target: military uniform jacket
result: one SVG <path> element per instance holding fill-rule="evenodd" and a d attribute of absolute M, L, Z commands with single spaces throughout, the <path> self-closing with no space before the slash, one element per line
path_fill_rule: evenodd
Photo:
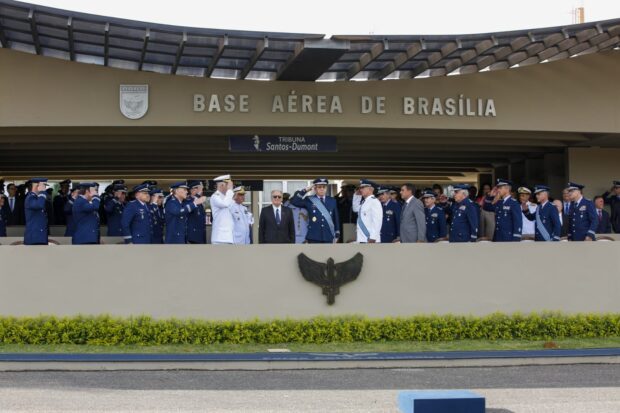
<path fill-rule="evenodd" d="M 84 196 L 80 195 L 75 199 L 73 206 L 73 215 L 75 230 L 72 239 L 72 244 L 98 244 L 100 239 L 100 228 L 99 213 L 100 199 L 96 196 L 89 202 Z"/>
<path fill-rule="evenodd" d="M 150 244 L 152 235 L 152 220 L 149 206 L 137 200 L 132 200 L 124 209 L 121 223 L 125 243 L 142 244 Z"/>
<path fill-rule="evenodd" d="M 206 212 L 203 206 L 199 205 L 188 215 L 187 222 L 187 241 L 193 243 L 206 244 Z M 193 203 L 196 198 L 192 196 L 188 196 L 184 203 L 185 204 Z"/>
<path fill-rule="evenodd" d="M 308 227 L 305 239 L 316 242 L 331 243 L 340 236 L 340 226 L 337 202 L 334 198 L 326 195 L 324 198 L 324 206 L 330 216 L 325 218 L 310 198 L 315 198 L 319 202 L 323 202 L 315 195 L 304 197 L 306 193 L 305 188 L 294 193 L 289 202 L 296 207 L 306 209 L 308 216 Z M 334 234 L 332 233 L 327 220 L 331 218 L 334 228 Z"/>
<path fill-rule="evenodd" d="M 104 203 L 104 209 L 106 213 L 107 219 L 107 236 L 123 236 L 122 223 L 122 216 L 125 205 L 116 198 L 112 197 L 107 199 Z"/>
<path fill-rule="evenodd" d="M 493 197 L 489 196 L 485 198 L 483 208 L 487 211 L 495 212 L 495 229 L 493 241 L 498 242 L 505 242 L 520 241 L 522 237 L 522 210 L 520 205 L 516 200 L 509 196 L 493 204 Z"/>
<path fill-rule="evenodd" d="M 372 194 L 363 200 L 361 195 L 356 194 L 353 198 L 353 209 L 358 215 L 358 221 L 361 219 L 369 232 L 369 236 L 367 237 L 362 230 L 358 222 L 356 238 L 358 243 L 367 243 L 369 238 L 380 244 L 381 240 L 381 229 L 383 222 L 383 208 L 380 201 Z"/>
<path fill-rule="evenodd" d="M 72 211 L 74 203 L 74 199 L 69 197 L 63 208 L 64 212 L 66 227 L 64 237 L 72 237 L 75 231 L 75 223 L 73 217 L 73 211 Z"/>
<path fill-rule="evenodd" d="M 399 203 L 389 199 L 387 203 L 382 205 L 383 211 L 383 221 L 381 229 L 381 243 L 390 243 L 399 237 L 400 232 L 399 231 L 401 216 L 401 206 Z"/>
<path fill-rule="evenodd" d="M 478 233 L 479 223 L 479 219 L 478 210 L 473 202 L 468 197 L 459 203 L 456 202 L 452 204 L 452 209 L 451 214 L 452 218 L 449 235 L 449 242 L 476 242 Z"/>
<path fill-rule="evenodd" d="M 530 212 L 530 210 L 522 212 L 529 221 L 534 221 L 535 225 L 535 241 L 546 241 L 541 232 L 541 229 L 536 221 L 536 216 L 538 215 L 540 222 L 544 227 L 549 236 L 549 241 L 559 241 L 560 239 L 562 227 L 557 208 L 550 202 L 545 202 L 544 204 L 537 207 L 534 213 Z"/>
<path fill-rule="evenodd" d="M 185 244 L 187 241 L 187 217 L 196 207 L 195 203 L 183 204 L 174 196 L 170 196 L 165 202 L 164 208 L 165 224 L 166 222 L 165 241 L 166 244 Z"/>
<path fill-rule="evenodd" d="M 164 215 L 163 207 L 158 206 L 156 203 L 150 203 L 149 205 L 150 213 L 152 221 L 152 231 L 151 244 L 162 244 L 163 242 L 165 220 Z"/>
<path fill-rule="evenodd" d="M 300 208 L 294 205 L 289 201 L 283 205 L 290 208 L 293 213 L 293 217 L 295 228 L 295 243 L 300 244 L 305 242 L 308 230 L 308 225 L 309 221 L 308 212 L 305 208 Z M 329 240 L 324 242 L 330 242 Z"/>
<path fill-rule="evenodd" d="M 425 208 L 426 224 L 426 238 L 427 242 L 434 242 L 440 238 L 445 238 L 447 235 L 447 223 L 445 214 L 442 208 L 433 205 L 433 208 Z"/>
<path fill-rule="evenodd" d="M 234 244 L 234 239 L 233 235 L 234 229 L 234 221 L 230 207 L 233 203 L 233 190 L 229 190 L 224 194 L 217 190 L 210 198 L 210 202 L 213 220 L 211 237 L 212 243 L 217 243 Z"/>
<path fill-rule="evenodd" d="M 582 197 L 578 202 L 572 203 L 569 212 L 568 221 L 569 219 L 568 234 L 568 239 L 571 241 L 584 241 L 587 236 L 588 236 L 595 240 L 595 235 L 598 224 L 598 217 L 593 202 Z"/>
<path fill-rule="evenodd" d="M 255 222 L 251 213 L 250 213 L 245 205 L 234 202 L 230 207 L 234 222 L 233 240 L 235 244 L 243 245 L 244 244 L 251 244 L 250 233 L 250 226 Z"/>
<path fill-rule="evenodd" d="M 46 206 L 47 198 L 45 192 L 40 193 L 30 192 L 26 196 L 24 203 L 25 211 L 25 224 L 24 243 L 25 245 L 48 244 L 48 218 L 46 210 Z"/>
<path fill-rule="evenodd" d="M 609 195 L 609 192 L 607 192 L 603 195 L 605 203 L 606 204 L 610 205 L 611 214 L 611 223 L 614 233 L 620 233 L 620 197 L 613 194 Z"/>

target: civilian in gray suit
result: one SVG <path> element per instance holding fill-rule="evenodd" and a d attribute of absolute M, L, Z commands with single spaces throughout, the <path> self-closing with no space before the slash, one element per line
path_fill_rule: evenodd
<path fill-rule="evenodd" d="M 403 205 L 401 213 L 400 232 L 400 241 L 404 243 L 425 242 L 426 240 L 426 220 L 423 203 L 414 197 L 415 187 L 412 183 L 407 183 L 402 186 L 400 192 L 402 199 L 406 201 Z"/>

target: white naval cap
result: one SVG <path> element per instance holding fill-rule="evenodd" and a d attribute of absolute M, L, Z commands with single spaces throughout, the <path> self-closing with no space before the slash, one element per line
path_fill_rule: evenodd
<path fill-rule="evenodd" d="M 222 175 L 217 177 L 213 179 L 215 183 L 227 181 L 231 180 L 231 175 L 229 174 L 225 174 L 227 175 Z"/>

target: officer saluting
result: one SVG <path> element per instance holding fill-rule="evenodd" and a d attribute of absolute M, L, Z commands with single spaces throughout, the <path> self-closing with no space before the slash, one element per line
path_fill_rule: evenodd
<path fill-rule="evenodd" d="M 100 240 L 99 215 L 100 199 L 98 195 L 98 185 L 93 182 L 85 182 L 79 184 L 79 194 L 73 205 L 74 233 L 72 239 L 72 244 L 99 244 Z"/>
<path fill-rule="evenodd" d="M 379 200 L 373 195 L 375 183 L 366 179 L 361 179 L 358 189 L 354 195 L 352 207 L 354 212 L 358 213 L 357 226 L 357 243 L 381 243 L 381 228 L 383 221 L 383 209 Z"/>
<path fill-rule="evenodd" d="M 187 224 L 187 239 L 189 244 L 206 244 L 206 212 L 202 204 L 200 204 L 188 215 Z M 198 180 L 190 180 L 188 183 L 190 194 L 184 202 L 184 204 L 192 203 L 202 195 L 204 187 L 202 182 Z"/>
<path fill-rule="evenodd" d="M 470 185 L 466 184 L 459 184 L 454 186 L 454 201 L 451 213 L 452 218 L 449 235 L 449 242 L 476 242 L 477 238 L 479 223 L 478 209 L 474 205 L 469 196 L 469 191 Z"/>
<path fill-rule="evenodd" d="M 390 194 L 390 189 L 386 187 L 379 187 L 377 194 L 382 205 L 383 211 L 383 220 L 381 230 L 381 243 L 390 243 L 399 239 L 399 233 L 401 218 L 401 204 L 393 200 Z"/>
<path fill-rule="evenodd" d="M 201 204 L 205 202 L 205 197 L 196 198 L 193 202 L 185 204 L 183 202 L 187 197 L 189 188 L 186 182 L 182 181 L 171 185 L 172 195 L 165 200 L 164 209 L 164 213 L 166 225 L 165 244 L 185 244 L 187 241 L 187 216 Z"/>
<path fill-rule="evenodd" d="M 79 188 L 76 182 L 70 191 L 67 201 L 64 205 L 64 212 L 66 227 L 64 237 L 72 237 L 75 231 L 75 224 L 73 216 L 73 206 L 75 201 L 79 195 Z"/>
<path fill-rule="evenodd" d="M 521 241 L 522 235 L 522 211 L 519 203 L 511 197 L 511 189 L 513 185 L 511 181 L 503 179 L 498 179 L 496 186 L 485 199 L 483 207 L 485 211 L 495 212 L 496 222 L 493 241 L 498 242 L 504 242 Z"/>
<path fill-rule="evenodd" d="M 340 235 L 340 227 L 337 201 L 332 197 L 326 195 L 328 182 L 327 178 L 318 178 L 313 181 L 312 186 L 295 192 L 290 199 L 290 203 L 299 208 L 305 208 L 308 212 L 308 227 L 306 237 L 307 243 L 336 243 Z"/>
<path fill-rule="evenodd" d="M 234 244 L 234 239 L 233 233 L 234 231 L 234 220 L 230 208 L 234 202 L 233 199 L 233 183 L 230 175 L 224 175 L 214 178 L 216 184 L 216 190 L 213 194 L 210 199 L 213 220 L 211 240 L 212 238 L 212 244 Z"/>
<path fill-rule="evenodd" d="M 571 203 L 568 219 L 568 241 L 593 241 L 596 239 L 595 234 L 598 224 L 598 217 L 593 202 L 583 197 L 582 192 L 584 186 L 576 183 L 569 182 L 567 188 Z"/>
<path fill-rule="evenodd" d="M 127 191 L 127 189 L 124 184 L 115 184 L 113 187 L 113 196 L 106 199 L 104 203 L 104 208 L 107 218 L 107 236 L 122 236 L 123 232 L 121 223 L 123 211 L 125 207 L 125 202 Z"/>
<path fill-rule="evenodd" d="M 150 195 L 151 199 L 149 205 L 150 213 L 152 220 L 152 231 L 151 244 L 163 244 L 163 240 L 165 220 L 163 206 L 163 192 L 161 189 L 153 188 L 150 191 Z"/>
<path fill-rule="evenodd" d="M 124 240 L 126 244 L 150 244 L 152 235 L 152 220 L 149 207 L 150 197 L 150 190 L 148 184 L 140 184 L 133 188 L 135 199 L 128 203 L 123 212 L 121 222 Z"/>
<path fill-rule="evenodd" d="M 434 242 L 444 240 L 447 238 L 447 228 L 446 217 L 443 209 L 435 205 L 435 193 L 431 190 L 425 190 L 422 195 L 422 200 L 425 206 L 426 228 L 426 238 L 427 242 Z"/>
<path fill-rule="evenodd" d="M 550 187 L 543 185 L 536 185 L 534 188 L 534 193 L 539 204 L 534 213 L 530 212 L 528 204 L 522 204 L 523 214 L 529 221 L 535 221 L 535 241 L 559 241 L 560 239 L 562 225 L 560 221 L 558 212 L 556 206 L 549 202 L 549 195 Z"/>
<path fill-rule="evenodd" d="M 46 204 L 47 200 L 46 189 L 47 178 L 32 178 L 29 182 L 29 188 L 30 190 L 26 196 L 24 203 L 25 211 L 25 222 L 24 245 L 48 245 L 48 217 L 46 211 Z"/>

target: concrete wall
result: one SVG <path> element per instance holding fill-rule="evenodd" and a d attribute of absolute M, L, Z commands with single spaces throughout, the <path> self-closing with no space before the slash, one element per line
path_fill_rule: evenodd
<path fill-rule="evenodd" d="M 149 315 L 156 317 L 195 317 L 212 319 L 299 318 L 321 315 L 363 314 L 375 317 L 438 313 L 474 314 L 481 315 L 496 312 L 559 310 L 567 312 L 620 312 L 620 242 L 572 243 L 523 243 L 517 244 L 482 243 L 475 244 L 365 245 L 350 244 L 333 246 L 312 245 L 210 246 L 183 245 L 179 246 L 54 246 L 46 247 L 0 246 L 0 314 L 17 316 L 45 314 L 68 315 L 80 314 Z M 358 280 L 343 286 L 334 306 L 328 306 L 320 288 L 304 280 L 299 271 L 296 258 L 301 251 L 318 262 L 333 257 L 337 263 L 350 258 L 357 252 L 364 253 L 364 265 Z"/>
<path fill-rule="evenodd" d="M 590 198 L 609 190 L 612 185 L 612 181 L 620 179 L 620 148 L 568 148 L 568 173 L 570 181 L 585 185 L 584 194 Z"/>

